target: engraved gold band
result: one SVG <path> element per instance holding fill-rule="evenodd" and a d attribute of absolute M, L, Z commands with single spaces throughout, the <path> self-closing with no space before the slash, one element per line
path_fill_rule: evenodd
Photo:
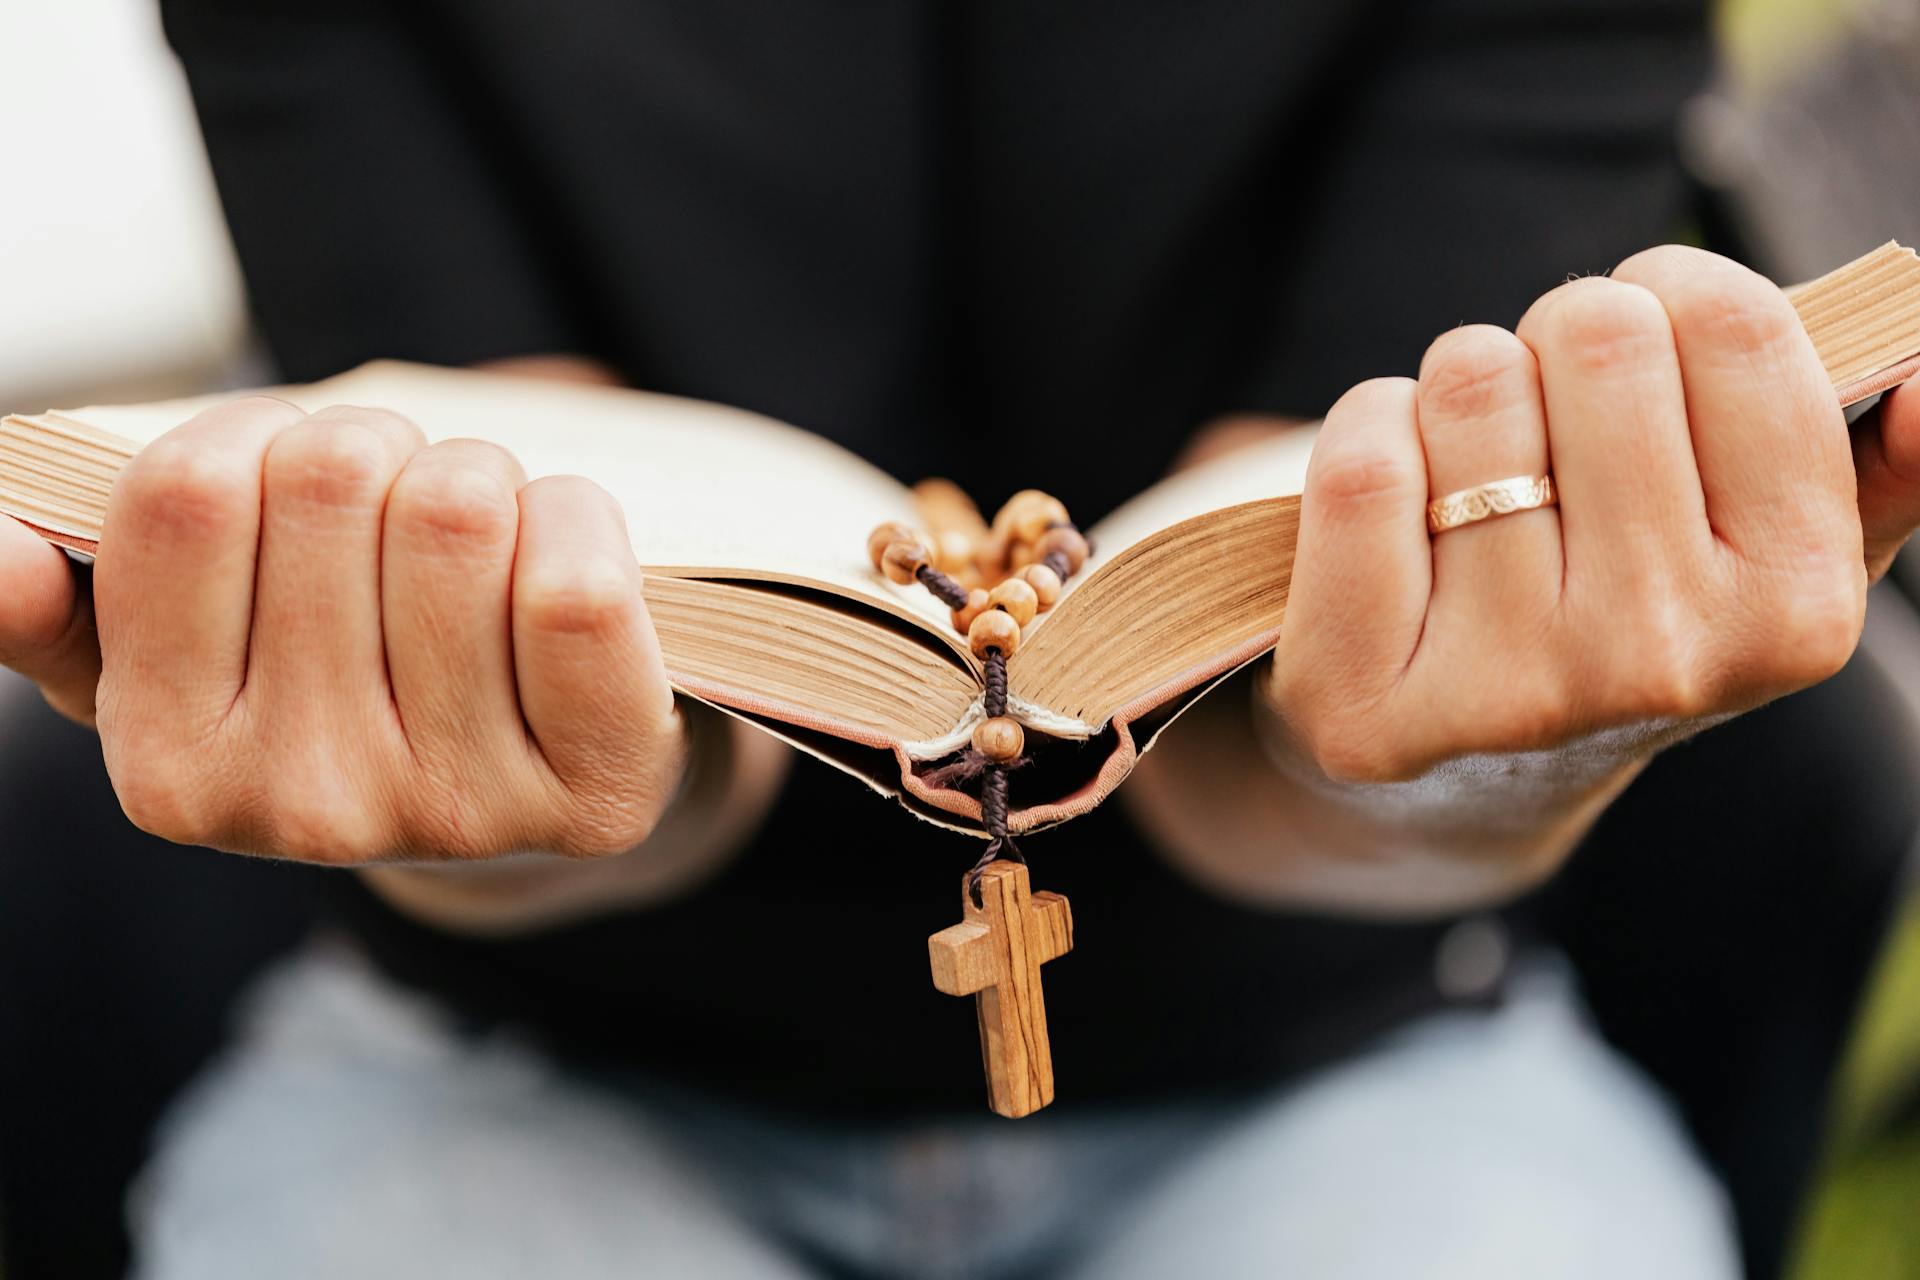
<path fill-rule="evenodd" d="M 1430 502 L 1427 510 L 1430 532 L 1436 534 L 1502 515 L 1554 505 L 1557 501 L 1551 475 L 1541 475 L 1509 478 L 1457 491 Z"/>

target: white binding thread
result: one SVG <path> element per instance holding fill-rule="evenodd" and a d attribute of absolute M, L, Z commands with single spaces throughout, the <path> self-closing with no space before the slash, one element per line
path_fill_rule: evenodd
<path fill-rule="evenodd" d="M 1097 735 L 1103 726 L 1093 725 L 1009 694 L 1007 701 L 1007 714 L 1025 727 L 1053 737 L 1075 740 L 1085 740 Z M 913 760 L 938 759 L 958 752 L 970 744 L 973 731 L 985 718 L 984 694 L 974 699 L 951 731 L 935 738 L 902 744 L 902 750 Z"/>

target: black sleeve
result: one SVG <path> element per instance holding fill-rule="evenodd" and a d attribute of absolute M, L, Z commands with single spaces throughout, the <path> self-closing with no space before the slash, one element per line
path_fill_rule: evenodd
<path fill-rule="evenodd" d="M 1673 143 L 1676 116 L 1710 73 L 1710 42 L 1705 6 L 1693 0 L 1423 0 L 1383 6 L 1350 47 L 1344 66 L 1322 80 L 1318 162 L 1288 175 L 1274 249 L 1283 279 L 1253 399 L 1258 406 L 1316 416 L 1351 384 L 1375 375 L 1413 373 L 1428 341 L 1465 321 L 1514 326 L 1531 300 L 1575 273 L 1603 272 L 1636 250 L 1688 235 L 1695 199 Z"/>
<path fill-rule="evenodd" d="M 491 166 L 485 120 L 459 99 L 457 71 L 404 0 L 350 0 L 321 4 L 232 0 L 161 0 L 167 35 L 185 66 L 229 223 L 259 323 L 286 377 L 305 381 L 380 355 L 452 364 L 511 354 L 586 350 L 550 269 L 555 249 L 535 232 L 534 192 L 518 189 Z"/>

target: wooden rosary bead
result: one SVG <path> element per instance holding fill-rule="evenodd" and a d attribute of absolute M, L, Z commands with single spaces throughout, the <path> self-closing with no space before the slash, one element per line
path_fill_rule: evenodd
<path fill-rule="evenodd" d="M 882 569 L 884 553 L 889 546 L 902 542 L 914 543 L 920 541 L 918 532 L 900 522 L 886 522 L 876 527 L 869 536 L 867 547 L 868 553 L 875 569 Z"/>
<path fill-rule="evenodd" d="M 1089 555 L 1089 547 L 1084 537 L 1073 527 L 1057 527 L 1045 531 L 1034 546 L 1035 560 L 1043 560 L 1055 551 L 1062 552 L 1066 557 L 1070 572 L 1078 572 Z"/>
<path fill-rule="evenodd" d="M 1011 545 L 1007 558 L 1006 567 L 1011 571 L 1017 573 L 1034 563 L 1040 558 L 1033 544 L 1020 542 Z"/>
<path fill-rule="evenodd" d="M 1035 593 L 1038 609 L 1043 612 L 1049 610 L 1059 599 L 1063 585 L 1057 574 L 1049 567 L 1043 564 L 1032 564 L 1022 570 L 1022 577 Z"/>
<path fill-rule="evenodd" d="M 993 761 L 1004 763 L 1017 759 L 1024 750 L 1024 733 L 1020 724 L 1006 715 L 986 719 L 974 729 L 972 736 L 972 744 L 975 750 Z"/>
<path fill-rule="evenodd" d="M 1034 588 L 1023 578 L 1008 578 L 992 589 L 989 599 L 990 607 L 1005 610 L 1021 628 L 1031 622 L 1038 610 L 1038 595 Z"/>
<path fill-rule="evenodd" d="M 972 567 L 973 559 L 973 539 L 966 533 L 955 530 L 949 530 L 938 535 L 935 546 L 934 562 L 937 568 L 950 575 L 959 574 Z"/>
<path fill-rule="evenodd" d="M 1052 501 L 1048 495 L 1038 489 L 1026 489 L 1013 494 L 996 512 L 991 525 L 993 532 L 1004 534 L 1011 538 L 1015 537 L 1015 526 L 1037 508 L 1036 504 Z"/>
<path fill-rule="evenodd" d="M 968 643 L 975 656 L 984 658 L 989 649 L 998 649 L 1005 657 L 1012 657 L 1017 649 L 1021 634 L 1019 625 L 1006 611 L 990 608 L 977 616 L 970 625 L 968 631 Z"/>
<path fill-rule="evenodd" d="M 1056 499 L 1041 492 L 1036 498 L 1032 499 L 1015 519 L 1012 528 L 1015 537 L 1022 542 L 1035 543 L 1051 526 L 1068 524 L 1069 518 L 1066 507 Z"/>
<path fill-rule="evenodd" d="M 952 620 L 956 630 L 967 635 L 975 619 L 990 608 L 990 593 L 982 588 L 974 588 L 969 592 L 967 604 L 963 608 L 952 611 Z"/>
<path fill-rule="evenodd" d="M 976 563 L 980 572 L 990 580 L 998 576 L 1005 570 L 1007 558 L 1011 547 L 1011 540 L 1005 532 L 991 532 L 977 550 Z"/>
<path fill-rule="evenodd" d="M 928 563 L 928 553 L 924 544 L 918 541 L 898 541 L 885 548 L 882 559 L 882 568 L 890 581 L 903 585 L 914 581 L 919 570 Z"/>
<path fill-rule="evenodd" d="M 927 477 L 912 486 L 913 506 L 919 517 L 936 530 L 956 530 L 978 540 L 986 535 L 988 526 L 971 497 L 958 485 L 951 480 L 939 477 Z"/>

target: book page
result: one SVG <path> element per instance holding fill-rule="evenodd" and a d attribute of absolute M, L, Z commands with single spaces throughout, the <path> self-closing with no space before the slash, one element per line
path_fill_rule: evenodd
<path fill-rule="evenodd" d="M 884 472 L 820 437 L 743 410 L 658 394 L 380 360 L 320 383 L 267 391 L 311 411 L 334 403 L 379 406 L 402 413 L 419 424 L 430 440 L 464 436 L 488 440 L 514 452 L 530 475 L 583 474 L 608 490 L 623 505 L 639 561 L 656 575 L 761 578 L 811 585 L 862 598 L 900 616 L 950 631 L 947 610 L 922 589 L 896 588 L 870 567 L 865 539 L 884 520 L 915 521 L 911 492 Z M 155 404 L 93 407 L 43 416 L 46 420 L 79 422 L 145 444 L 208 406 L 236 397 L 230 394 Z"/>
<path fill-rule="evenodd" d="M 1024 644 L 1008 666 L 1015 694 L 1038 723 L 1049 723 L 1063 736 L 1097 733 L 1117 707 L 1153 689 L 1177 689 L 1180 677 L 1215 652 L 1230 652 L 1276 629 L 1284 612 L 1297 526 L 1298 502 L 1317 429 L 1309 424 L 1239 448 L 1162 480 L 1113 512 L 1090 531 L 1096 551 L 1059 605 L 1029 627 Z"/>
<path fill-rule="evenodd" d="M 1820 278 L 1785 289 L 1845 406 L 1887 387 L 1875 382 L 1873 376 L 1920 355 L 1920 258 L 1914 250 L 1892 241 Z"/>
<path fill-rule="evenodd" d="M 1152 534 L 1194 516 L 1261 499 L 1299 494 L 1303 490 L 1307 464 L 1317 432 L 1316 426 L 1305 425 L 1239 448 L 1162 480 L 1125 503 L 1088 531 L 1095 553 L 1075 582 L 1088 581 L 1103 564 Z"/>

